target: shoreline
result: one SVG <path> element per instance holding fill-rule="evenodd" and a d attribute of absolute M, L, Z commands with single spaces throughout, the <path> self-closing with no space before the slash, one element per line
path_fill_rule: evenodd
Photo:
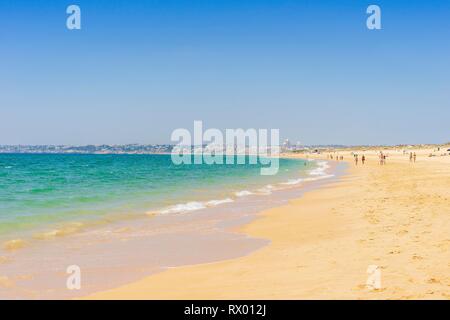
<path fill-rule="evenodd" d="M 307 175 L 299 185 L 297 180 L 291 185 L 285 181 L 266 194 L 254 194 L 238 197 L 233 202 L 177 215 L 159 215 L 115 222 L 59 237 L 54 236 L 46 240 L 42 239 L 36 243 L 18 249 L 13 256 L 6 256 L 0 260 L 0 296 L 11 298 L 76 298 L 129 283 L 174 267 L 222 261 L 247 255 L 267 245 L 268 239 L 250 237 L 244 234 L 235 232 L 238 228 L 258 218 L 261 211 L 282 205 L 291 198 L 295 198 L 333 180 L 324 178 L 330 173 L 339 174 L 337 168 L 318 165 L 313 167 L 317 175 Z M 81 291 L 68 291 L 64 285 L 66 277 L 66 267 L 72 264 L 79 265 L 83 272 L 83 285 Z M 36 269 L 34 263 L 40 261 L 44 263 Z M 96 262 L 99 253 L 102 257 L 103 262 Z M 45 262 L 40 257 L 43 249 L 45 253 Z M 193 255 L 188 252 L 193 251 Z"/>
<path fill-rule="evenodd" d="M 449 224 L 446 214 L 449 206 L 450 174 L 449 157 L 426 158 L 427 151 L 419 153 L 418 162 L 413 164 L 397 150 L 392 151 L 385 166 L 380 166 L 377 161 L 377 150 L 366 151 L 367 165 L 357 167 L 351 162 L 349 174 L 330 184 L 304 194 L 301 198 L 292 200 L 286 205 L 263 211 L 256 219 L 238 230 L 251 237 L 270 239 L 270 244 L 246 256 L 218 262 L 174 268 L 114 289 L 93 294 L 87 299 L 429 299 L 450 299 L 448 268 L 450 240 L 448 236 Z M 366 287 L 367 269 L 374 264 L 381 270 L 382 286 L 379 290 L 371 290 Z M 345 151 L 344 161 L 351 159 L 350 151 Z M 311 158 L 323 159 L 324 155 L 311 155 Z"/>

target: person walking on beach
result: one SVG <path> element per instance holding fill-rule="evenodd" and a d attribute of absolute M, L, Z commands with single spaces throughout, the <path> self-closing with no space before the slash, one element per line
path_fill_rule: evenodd
<path fill-rule="evenodd" d="M 411 163 L 413 160 L 413 154 L 414 153 L 410 152 L 410 156 L 409 159 Z"/>
<path fill-rule="evenodd" d="M 359 155 L 355 154 L 355 161 L 356 167 L 358 164 L 358 156 Z"/>
<path fill-rule="evenodd" d="M 416 154 L 414 151 L 413 158 L 414 164 L 416 161 Z"/>
<path fill-rule="evenodd" d="M 363 154 L 361 159 L 363 166 L 365 163 L 365 159 L 366 161 L 365 154 L 364 156 Z"/>

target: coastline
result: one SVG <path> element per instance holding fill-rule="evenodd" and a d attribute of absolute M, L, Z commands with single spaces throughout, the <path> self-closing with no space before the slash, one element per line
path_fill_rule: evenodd
<path fill-rule="evenodd" d="M 0 296 L 10 299 L 25 298 L 29 299 L 78 298 L 100 291 L 114 288 L 175 267 L 223 261 L 247 255 L 268 244 L 270 240 L 252 237 L 235 231 L 240 227 L 256 219 L 261 211 L 286 204 L 288 200 L 300 197 L 306 192 L 331 181 L 330 173 L 339 175 L 343 168 L 339 170 L 337 165 L 328 166 L 326 161 L 319 161 L 317 165 L 301 167 L 307 168 L 305 177 L 299 176 L 293 171 L 278 183 L 267 185 L 261 189 L 250 189 L 249 194 L 236 195 L 233 201 L 221 201 L 215 205 L 205 208 L 176 214 L 171 211 L 166 214 L 144 214 L 141 218 L 112 220 L 108 223 L 77 229 L 66 234 L 48 231 L 49 236 L 36 238 L 25 246 L 15 240 L 8 242 L 10 251 L 0 255 Z M 77 264 L 83 271 L 83 284 L 81 290 L 68 291 L 65 285 L 67 265 Z"/>
<path fill-rule="evenodd" d="M 430 299 L 450 299 L 450 281 L 448 273 L 450 254 L 448 210 L 450 198 L 450 157 L 425 157 L 428 151 L 418 152 L 418 163 L 409 163 L 408 158 L 397 150 L 392 150 L 385 167 L 378 164 L 376 150 L 366 151 L 367 163 L 356 167 L 350 161 L 350 172 L 339 180 L 307 193 L 283 206 L 263 211 L 258 218 L 237 229 L 246 236 L 270 240 L 270 244 L 243 257 L 212 263 L 173 268 L 114 289 L 93 294 L 87 299 Z M 367 268 L 375 264 L 381 272 L 381 289 L 371 290 L 366 286 Z M 346 161 L 352 158 L 348 150 L 341 153 Z M 324 154 L 310 157 L 324 159 Z"/>

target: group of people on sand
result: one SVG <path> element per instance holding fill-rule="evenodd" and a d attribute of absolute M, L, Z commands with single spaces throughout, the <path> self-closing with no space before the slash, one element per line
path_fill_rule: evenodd
<path fill-rule="evenodd" d="M 354 154 L 355 165 L 358 165 L 359 161 L 359 156 L 358 154 Z M 365 155 L 362 155 L 361 158 L 361 162 L 364 166 L 366 159 Z"/>
<path fill-rule="evenodd" d="M 355 165 L 359 165 L 359 160 L 361 160 L 361 163 L 364 165 L 366 161 L 366 156 L 363 154 L 360 159 L 359 154 L 351 152 L 354 158 L 355 164 Z M 379 151 L 379 156 L 378 154 L 379 159 L 379 163 L 380 165 L 384 165 L 386 164 L 387 154 L 383 153 L 383 151 Z M 340 160 L 344 160 L 344 156 L 342 155 L 329 153 L 327 157 L 329 159 L 338 161 Z M 416 158 L 417 156 L 415 152 L 410 152 L 409 154 L 409 158 L 410 162 L 416 162 Z M 405 155 L 405 150 L 404 153 Z"/>
<path fill-rule="evenodd" d="M 380 150 L 379 157 L 379 164 L 381 165 L 385 165 L 386 163 L 386 161 L 387 155 L 385 154 L 381 151 Z"/>
<path fill-rule="evenodd" d="M 328 160 L 329 159 L 333 160 L 335 157 L 336 162 L 337 161 L 341 160 L 342 161 L 344 160 L 344 156 L 342 155 L 337 155 L 333 156 L 333 154 L 329 154 L 328 156 Z"/>

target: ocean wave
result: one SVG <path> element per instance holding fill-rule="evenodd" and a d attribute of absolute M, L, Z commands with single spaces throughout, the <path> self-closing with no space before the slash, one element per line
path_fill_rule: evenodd
<path fill-rule="evenodd" d="M 258 193 L 266 195 L 271 194 L 274 188 L 273 186 L 269 184 L 264 187 L 257 190 L 258 192 Z"/>
<path fill-rule="evenodd" d="M 286 182 L 283 182 L 279 184 L 286 185 L 295 185 L 299 184 L 304 181 L 304 180 L 300 178 L 298 179 L 290 179 Z"/>
<path fill-rule="evenodd" d="M 326 170 L 330 168 L 330 167 L 327 162 L 323 161 L 320 161 L 316 164 L 318 164 L 318 167 L 314 169 L 309 171 L 309 175 L 320 176 L 322 176 L 326 174 Z"/>
<path fill-rule="evenodd" d="M 206 208 L 205 204 L 201 202 L 192 201 L 187 203 L 174 205 L 160 211 L 159 212 L 160 214 L 164 214 L 183 213 L 198 210 Z"/>
<path fill-rule="evenodd" d="M 233 202 L 235 201 L 230 198 L 225 198 L 227 199 L 217 200 L 213 200 L 206 202 L 206 205 L 209 206 L 216 206 L 222 204 Z"/>
<path fill-rule="evenodd" d="M 224 198 L 226 199 L 214 200 L 210 200 L 205 202 L 193 201 L 181 204 L 177 204 L 155 212 L 156 211 L 147 212 L 148 215 L 161 214 L 171 214 L 184 213 L 203 209 L 216 206 L 227 203 L 234 202 L 234 200 L 230 198 Z"/>
<path fill-rule="evenodd" d="M 242 197 L 246 196 L 251 195 L 254 193 L 247 190 L 243 190 L 243 191 L 236 192 L 235 195 L 238 197 Z"/>

